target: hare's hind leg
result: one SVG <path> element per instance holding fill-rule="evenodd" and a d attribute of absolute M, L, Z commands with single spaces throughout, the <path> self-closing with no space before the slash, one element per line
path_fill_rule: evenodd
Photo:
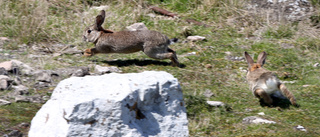
<path fill-rule="evenodd" d="M 167 45 L 162 45 L 160 46 L 145 46 L 144 50 L 143 51 L 145 54 L 151 58 L 158 59 L 170 59 L 172 61 L 172 65 L 175 66 L 179 66 L 179 64 L 175 51 L 174 51 L 166 46 Z"/>
<path fill-rule="evenodd" d="M 264 102 L 268 104 L 269 105 L 271 105 L 273 102 L 272 98 L 262 89 L 255 89 L 254 94 L 256 97 L 261 98 L 265 101 Z"/>
<path fill-rule="evenodd" d="M 177 59 L 176 52 L 175 51 L 169 48 L 168 47 L 167 51 L 173 54 L 172 55 L 170 58 L 173 64 L 173 66 L 179 66 L 178 57 Z"/>
<path fill-rule="evenodd" d="M 280 84 L 279 87 L 280 91 L 281 89 L 282 94 L 286 96 L 290 101 L 292 105 L 297 106 L 295 97 L 294 96 L 286 87 L 284 84 Z"/>

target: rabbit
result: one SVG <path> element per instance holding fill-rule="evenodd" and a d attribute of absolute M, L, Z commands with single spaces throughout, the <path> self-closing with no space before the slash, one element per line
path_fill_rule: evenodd
<path fill-rule="evenodd" d="M 179 66 L 178 57 L 177 59 L 176 52 L 168 47 L 171 44 L 177 41 L 177 39 L 170 40 L 164 35 L 159 32 L 155 31 L 148 30 L 128 31 L 122 31 L 116 32 L 109 30 L 104 29 L 101 25 L 104 23 L 105 17 L 105 11 L 101 10 L 100 14 L 96 17 L 94 25 L 89 26 L 85 29 L 83 33 L 83 37 L 84 41 L 88 42 L 92 42 L 95 44 L 95 48 L 86 49 L 83 55 L 88 57 L 100 53 L 131 53 L 135 52 L 142 51 L 151 58 L 156 59 L 171 59 L 173 66 Z"/>
<path fill-rule="evenodd" d="M 254 63 L 254 61 L 251 57 L 247 52 L 244 52 L 244 55 L 248 64 L 248 70 L 247 75 L 246 77 L 249 84 L 250 89 L 257 98 L 261 99 L 267 104 L 270 106 L 274 103 L 272 97 L 271 99 L 272 94 L 274 96 L 283 97 L 282 95 L 289 99 L 292 105 L 297 106 L 296 100 L 294 96 L 286 87 L 277 77 L 275 74 L 270 71 L 263 68 L 267 55 L 267 53 L 263 51 L 259 54 L 258 58 L 257 63 Z"/>

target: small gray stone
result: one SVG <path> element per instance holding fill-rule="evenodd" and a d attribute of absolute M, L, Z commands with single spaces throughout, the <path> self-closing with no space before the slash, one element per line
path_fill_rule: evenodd
<path fill-rule="evenodd" d="M 37 71 L 36 70 L 35 75 L 37 81 L 50 83 L 51 81 L 51 73 L 46 71 Z"/>
<path fill-rule="evenodd" d="M 188 36 L 187 39 L 189 41 L 193 41 L 191 42 L 197 41 L 201 41 L 205 39 L 205 37 L 201 36 Z"/>
<path fill-rule="evenodd" d="M 15 95 L 28 95 L 29 93 L 28 89 L 29 90 L 29 88 L 26 88 L 28 87 L 21 85 L 17 85 L 19 86 L 12 86 L 12 87 L 15 91 Z"/>
<path fill-rule="evenodd" d="M 30 124 L 28 123 L 23 123 L 25 122 L 21 123 L 18 125 L 18 127 L 26 129 L 25 128 L 31 127 L 30 126 Z"/>
<path fill-rule="evenodd" d="M 35 83 L 34 88 L 39 89 L 50 87 L 50 83 L 44 82 L 38 81 L 40 82 Z"/>
<path fill-rule="evenodd" d="M 148 30 L 148 29 L 145 25 L 144 23 L 135 23 L 131 25 L 126 27 L 129 31 L 146 30 Z"/>
<path fill-rule="evenodd" d="M 0 75 L 8 75 L 8 74 L 7 70 L 3 67 L 0 67 Z"/>
<path fill-rule="evenodd" d="M 28 100 L 33 103 L 45 103 L 45 102 L 42 96 L 38 95 L 34 95 L 36 96 L 28 96 Z"/>
<path fill-rule="evenodd" d="M 96 65 L 95 68 L 95 72 L 101 75 L 107 73 L 113 73 L 122 72 L 116 67 L 112 67 L 114 66 L 110 67 L 103 67 L 99 65 Z"/>
<path fill-rule="evenodd" d="M 72 76 L 79 77 L 83 77 L 87 75 L 90 75 L 89 71 L 89 67 L 81 67 L 81 68 L 75 71 L 72 75 Z"/>
<path fill-rule="evenodd" d="M 8 82 L 6 80 L 2 79 L 0 79 L 0 90 L 6 90 L 8 87 Z"/>
<path fill-rule="evenodd" d="M 307 131 L 303 126 L 299 125 L 294 127 L 297 131 L 298 130 L 306 132 Z"/>
<path fill-rule="evenodd" d="M 217 101 L 207 101 L 207 102 L 210 106 L 221 107 L 219 106 L 224 106 L 225 104 L 223 102 Z"/>
<path fill-rule="evenodd" d="M 0 90 L 4 90 L 8 89 L 9 83 L 13 82 L 12 81 L 10 78 L 10 77 L 4 75 L 0 75 Z"/>
<path fill-rule="evenodd" d="M 259 117 L 254 116 L 250 116 L 245 118 L 244 118 L 242 122 L 246 124 L 274 124 L 277 122 L 266 120 L 267 119 L 263 119 Z"/>
<path fill-rule="evenodd" d="M 0 100 L 0 106 L 7 105 L 11 104 L 11 102 L 1 99 Z"/>
<path fill-rule="evenodd" d="M 8 134 L 7 135 L 7 136 L 12 137 L 23 137 L 23 133 L 20 132 L 22 131 L 17 130 L 13 130 Z"/>
<path fill-rule="evenodd" d="M 15 96 L 15 102 L 30 102 L 29 98 L 25 96 L 17 95 L 19 96 Z"/>
<path fill-rule="evenodd" d="M 19 78 L 21 77 L 15 77 L 13 82 L 14 82 L 15 85 L 21 85 L 22 83 L 21 79 Z"/>

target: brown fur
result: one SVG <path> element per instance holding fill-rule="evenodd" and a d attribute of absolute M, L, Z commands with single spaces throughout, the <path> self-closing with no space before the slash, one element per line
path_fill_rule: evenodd
<path fill-rule="evenodd" d="M 296 101 L 294 96 L 276 76 L 275 74 L 270 71 L 263 68 L 263 66 L 265 62 L 267 54 L 264 52 L 260 53 L 258 57 L 257 63 L 254 63 L 254 62 L 250 55 L 246 52 L 244 54 L 248 64 L 248 68 L 247 79 L 249 86 L 253 93 L 257 98 L 263 99 L 266 104 L 272 105 L 273 101 L 270 95 L 275 93 L 278 91 L 290 100 L 291 104 L 297 106 Z"/>
<path fill-rule="evenodd" d="M 249 70 L 250 71 L 252 72 L 253 71 L 259 68 L 261 68 L 261 65 L 259 64 L 253 64 Z"/>
<path fill-rule="evenodd" d="M 292 104 L 292 105 L 296 106 L 297 104 L 296 105 L 296 100 L 293 94 L 288 90 L 284 84 L 279 84 L 279 88 L 285 96 L 289 99 Z"/>
<path fill-rule="evenodd" d="M 83 55 L 88 57 L 100 53 L 132 53 L 142 51 L 151 58 L 158 59 L 170 59 L 173 66 L 180 66 L 176 54 L 176 52 L 168 47 L 171 42 L 167 37 L 159 32 L 155 31 L 146 30 L 130 31 L 122 31 L 116 32 L 109 30 L 103 29 L 101 25 L 103 24 L 105 15 L 105 13 L 102 9 L 101 14 L 96 17 L 95 24 L 88 27 L 84 31 L 83 36 L 84 40 L 88 42 L 92 42 L 95 44 L 95 48 L 86 49 Z"/>

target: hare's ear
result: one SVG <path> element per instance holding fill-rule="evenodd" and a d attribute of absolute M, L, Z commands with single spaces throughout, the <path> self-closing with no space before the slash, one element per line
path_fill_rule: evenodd
<path fill-rule="evenodd" d="M 101 26 L 104 22 L 105 18 L 105 11 L 103 10 L 101 10 L 100 15 L 97 16 L 96 19 L 94 26 L 94 29 L 99 30 L 103 29 L 102 28 Z"/>
<path fill-rule="evenodd" d="M 257 63 L 261 65 L 262 67 L 265 63 L 266 57 L 267 57 L 267 53 L 264 51 L 260 53 L 258 57 Z"/>
<path fill-rule="evenodd" d="M 251 56 L 246 52 L 244 52 L 244 55 L 248 64 L 249 68 L 254 64 L 254 62 Z"/>

